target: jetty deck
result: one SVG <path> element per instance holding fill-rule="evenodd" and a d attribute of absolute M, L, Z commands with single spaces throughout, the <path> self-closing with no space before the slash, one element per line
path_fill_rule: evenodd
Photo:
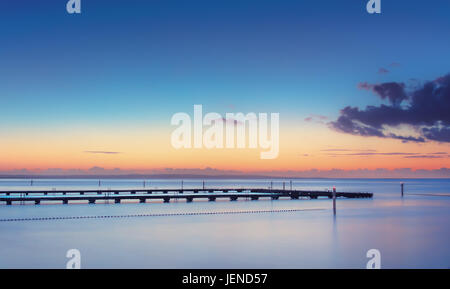
<path fill-rule="evenodd" d="M 202 199 L 210 201 L 215 201 L 218 199 L 228 199 L 231 201 L 237 201 L 238 199 L 257 200 L 261 198 L 268 198 L 273 200 L 277 200 L 281 198 L 298 199 L 302 198 L 309 199 L 327 198 L 331 199 L 334 193 L 330 191 L 285 190 L 269 189 L 257 189 L 253 188 L 245 189 L 226 189 L 222 188 L 210 189 L 144 189 L 98 189 L 76 190 L 32 190 L 10 191 L 0 191 L 0 202 L 7 205 L 18 204 L 24 204 L 27 202 L 33 202 L 37 205 L 43 202 L 60 202 L 63 204 L 69 204 L 69 202 L 76 202 L 84 201 L 94 205 L 98 201 L 112 201 L 115 203 L 120 203 L 125 200 L 137 200 L 141 203 L 145 203 L 148 200 L 159 200 L 167 203 L 173 200 L 184 200 L 189 203 L 197 199 Z M 372 198 L 373 194 L 362 192 L 336 192 L 336 198 Z"/>

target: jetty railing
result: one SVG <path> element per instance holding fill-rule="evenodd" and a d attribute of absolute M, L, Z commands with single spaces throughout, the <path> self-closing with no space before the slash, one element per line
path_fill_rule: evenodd
<path fill-rule="evenodd" d="M 233 202 L 242 199 L 257 200 L 261 198 L 269 198 L 273 200 L 277 200 L 281 198 L 288 198 L 293 200 L 302 198 L 311 199 L 326 198 L 333 199 L 333 191 L 298 190 L 286 189 L 260 189 L 254 188 L 228 189 L 224 188 L 172 189 L 157 189 L 143 188 L 141 189 L 110 189 L 60 190 L 32 190 L 0 191 L 0 203 L 4 202 L 7 206 L 16 203 L 23 204 L 26 202 L 33 202 L 37 205 L 44 201 L 58 201 L 68 205 L 70 201 L 86 201 L 91 204 L 95 204 L 98 201 L 114 201 L 114 203 L 119 203 L 124 200 L 137 200 L 141 203 L 146 203 L 147 200 L 160 200 L 167 203 L 173 200 L 178 200 L 183 199 L 190 203 L 196 199 L 205 199 L 209 201 L 215 201 L 218 199 L 228 199 Z M 336 198 L 373 198 L 373 193 L 357 192 L 334 192 Z"/>

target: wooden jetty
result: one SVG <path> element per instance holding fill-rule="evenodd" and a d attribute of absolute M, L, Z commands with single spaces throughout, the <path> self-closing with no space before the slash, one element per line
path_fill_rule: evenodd
<path fill-rule="evenodd" d="M 313 199 L 324 198 L 332 199 L 334 193 L 330 191 L 321 191 L 262 189 L 248 188 L 250 189 L 226 189 L 222 188 L 212 189 L 151 189 L 145 188 L 143 189 L 98 189 L 76 190 L 34 190 L 12 191 L 0 191 L 0 202 L 10 206 L 14 203 L 23 204 L 26 202 L 33 202 L 37 205 L 46 201 L 60 202 L 63 204 L 68 204 L 72 201 L 86 201 L 91 204 L 95 204 L 98 201 L 112 201 L 115 203 L 119 203 L 124 200 L 137 200 L 141 203 L 145 203 L 148 200 L 160 200 L 167 203 L 173 200 L 184 200 L 189 203 L 197 199 L 202 199 L 210 201 L 216 201 L 216 199 L 228 199 L 231 201 L 235 201 L 239 199 L 256 200 L 263 198 L 275 200 L 282 198 L 296 199 L 303 198 Z M 336 198 L 372 198 L 373 193 L 353 192 L 336 192 Z"/>

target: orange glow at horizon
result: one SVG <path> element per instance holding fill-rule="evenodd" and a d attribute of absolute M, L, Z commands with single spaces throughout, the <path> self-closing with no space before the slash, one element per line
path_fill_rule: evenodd
<path fill-rule="evenodd" d="M 341 169 L 345 170 L 382 168 L 387 169 L 408 168 L 415 169 L 437 169 L 450 166 L 450 157 L 440 157 L 443 153 L 450 154 L 450 149 L 447 144 L 431 143 L 422 144 L 414 143 L 403 143 L 397 140 L 354 136 L 335 132 L 320 124 L 306 123 L 302 125 L 282 127 L 280 134 L 280 152 L 278 158 L 271 160 L 263 160 L 259 157 L 262 149 L 174 149 L 169 142 L 172 129 L 149 128 L 151 129 L 138 128 L 134 129 L 124 128 L 105 129 L 83 128 L 68 130 L 3 134 L 0 146 L 0 171 L 27 169 L 31 170 L 55 168 L 66 169 L 80 169 L 84 170 L 94 167 L 109 169 L 119 168 L 123 170 L 146 170 L 172 168 L 177 169 L 203 169 L 208 167 L 223 170 L 236 170 L 245 172 L 266 171 L 302 171 L 314 169 L 320 170 Z M 435 153 L 434 157 L 416 157 L 423 155 L 429 155 Z M 411 153 L 413 157 L 407 157 L 406 153 Z"/>

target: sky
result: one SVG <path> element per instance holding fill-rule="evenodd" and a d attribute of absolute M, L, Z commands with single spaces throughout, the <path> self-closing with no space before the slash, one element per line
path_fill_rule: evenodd
<path fill-rule="evenodd" d="M 336 169 L 347 171 L 387 169 L 436 170 L 450 167 L 450 16 L 450 2 L 445 0 L 427 1 L 382 1 L 382 14 L 366 13 L 366 1 L 358 0 L 343 1 L 227 0 L 190 1 L 160 0 L 81 0 L 82 14 L 67 14 L 65 0 L 44 1 L 2 0 L 0 6 L 0 172 L 14 172 L 18 170 L 88 170 L 93 167 L 131 171 L 148 171 L 166 169 L 212 169 L 252 172 L 331 170 Z M 204 112 L 280 113 L 280 146 L 278 158 L 268 160 L 260 159 L 260 149 L 175 149 L 170 142 L 172 132 L 171 117 L 179 111 L 193 115 L 194 104 L 202 104 Z"/>

